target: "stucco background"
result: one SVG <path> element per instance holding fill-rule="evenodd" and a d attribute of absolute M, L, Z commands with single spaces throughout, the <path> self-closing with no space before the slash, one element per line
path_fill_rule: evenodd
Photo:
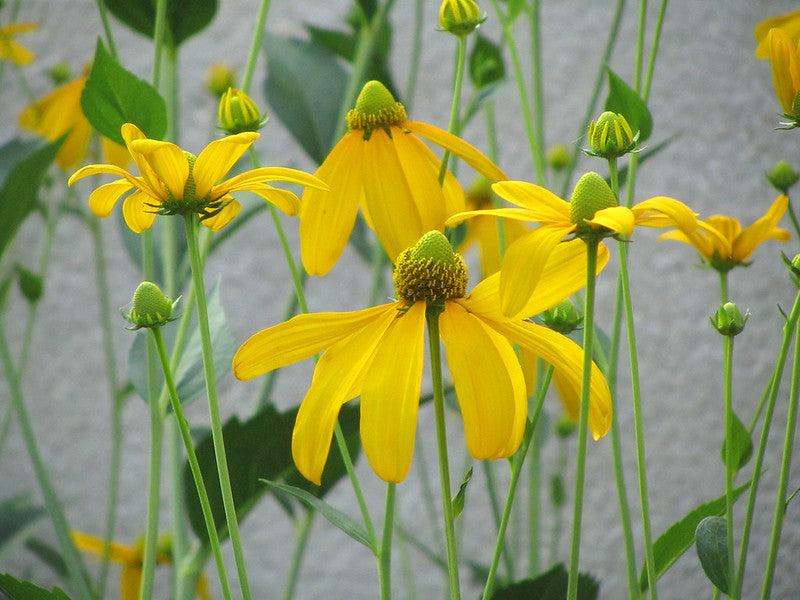
<path fill-rule="evenodd" d="M 674 0 L 668 6 L 650 102 L 655 127 L 651 144 L 676 135 L 675 141 L 640 171 L 636 199 L 666 194 L 686 202 L 704 217 L 717 213 L 732 214 L 747 224 L 763 214 L 776 195 L 762 176 L 780 158 L 800 168 L 796 132 L 775 132 L 779 111 L 767 62 L 754 59 L 753 26 L 764 18 L 798 8 L 796 2 L 731 0 L 726 3 Z M 707 324 L 718 298 L 716 274 L 698 268 L 693 249 L 657 240 L 655 232 L 641 231 L 631 246 L 630 263 L 640 358 L 653 531 L 658 534 L 694 506 L 723 492 L 724 474 L 718 455 L 723 428 L 719 337 Z M 74 528 L 101 535 L 107 476 L 109 405 L 103 363 L 89 231 L 67 218 L 58 229 L 24 388 L 33 423 L 46 463 Z M 575 141 L 615 3 L 567 0 L 542 3 L 542 18 L 547 144 Z M 208 283 L 222 276 L 224 304 L 238 341 L 281 318 L 289 279 L 271 223 L 258 218 L 208 263 Z M 774 361 L 782 322 L 775 303 L 789 307 L 795 292 L 780 261 L 776 243 L 758 249 L 754 266 L 731 273 L 730 297 L 752 313 L 746 332 L 736 340 L 734 405 L 748 422 Z M 221 59 L 243 68 L 257 8 L 256 1 L 222 1 L 213 25 L 184 45 L 180 54 L 181 145 L 197 152 L 214 135 L 215 103 L 203 90 L 207 66 Z M 25 0 L 18 20 L 39 20 L 41 30 L 22 39 L 39 57 L 25 71 L 36 93 L 47 92 L 46 70 L 63 61 L 77 71 L 90 61 L 101 29 L 94 1 Z M 581 567 L 600 578 L 602 599 L 625 597 L 624 558 L 608 439 L 590 445 Z M 369 598 L 377 594 L 376 566 L 369 552 L 320 519 L 316 520 L 296 597 Z M 279 595 L 294 538 L 292 528 L 275 502 L 267 499 L 243 523 L 244 545 L 255 598 Z M 143 532 L 149 440 L 147 410 L 135 397 L 126 405 L 123 471 L 116 539 L 130 542 Z M 438 2 L 426 1 L 421 65 L 411 118 L 447 127 L 453 40 L 436 30 Z M 309 281 L 310 310 L 346 310 L 363 307 L 371 273 L 349 250 L 327 278 Z M 533 180 L 514 82 L 510 81 L 497 94 L 500 164 L 512 179 Z M 274 0 L 267 24 L 269 32 L 302 36 L 301 22 L 327 26 L 338 24 L 350 5 L 345 0 Z M 489 561 L 494 534 L 478 469 L 461 523 L 465 531 L 462 556 Z M 788 506 L 773 598 L 786 600 L 800 596 L 800 515 L 796 501 Z M 756 596 L 764 563 L 778 471 L 776 466 L 764 475 L 744 597 Z M 0 460 L 0 500 L 23 490 L 39 493 L 17 425 L 13 426 Z M 141 278 L 121 248 L 116 223 L 110 219 L 102 224 L 108 247 L 113 306 L 124 306 Z M 659 592 L 666 599 L 712 597 L 692 549 L 662 578 Z M 275 118 L 256 145 L 264 163 L 314 169 Z M 111 22 L 124 66 L 149 80 L 150 42 Z M 395 30 L 393 59 L 400 83 L 407 75 L 413 2 L 400 0 L 391 12 Z M 616 72 L 629 79 L 633 63 L 637 7 L 629 2 L 611 63 Z M 223 414 L 249 415 L 260 382 L 244 384 L 229 377 L 220 384 Z M 0 557 L 0 570 L 28 576 L 46 587 L 59 582 L 23 548 Z M 15 117 L 26 103 L 12 72 L 3 79 L 2 142 L 19 134 Z M 628 393 L 623 393 L 617 417 L 621 425 L 632 507 L 637 508 L 632 417 Z M 398 488 L 398 515 L 411 526 L 420 522 L 423 498 L 414 464 L 411 477 Z M 439 570 L 411 551 L 418 598 L 442 597 L 445 582 Z M 308 364 L 280 377 L 275 396 L 282 408 L 297 403 L 309 381 Z M 435 474 L 431 411 L 422 409 L 416 463 L 423 453 Z M 21 231 L 14 258 L 33 265 L 40 230 L 31 222 Z M 362 459 L 358 469 L 374 515 L 381 514 L 383 487 Z M 598 314 L 608 324 L 613 306 L 614 269 L 600 278 Z M 21 340 L 21 300 L 14 295 L 4 325 L 12 342 Z M 778 405 L 770 450 L 773 460 L 780 454 L 786 403 Z M 329 496 L 331 502 L 356 516 L 358 511 L 346 483 Z M 450 429 L 456 474 L 464 447 L 457 415 L 451 416 Z M 116 337 L 118 365 L 123 366 L 133 336 L 120 321 Z M 462 133 L 472 143 L 485 148 L 484 127 L 479 119 Z M 261 56 L 253 95 L 263 105 L 264 60 Z M 404 597 L 400 552 L 394 554 L 397 597 Z M 188 415 L 195 424 L 205 423 L 205 402 L 197 402 Z M 485 32 L 497 40 L 496 20 L 487 2 Z M 4 379 L 0 386 L 0 407 L 5 413 L 9 393 Z M 44 521 L 34 531 L 44 539 L 55 539 Z M 577 173 L 603 166 L 584 158 Z M 284 218 L 292 242 L 296 243 L 296 222 Z M 793 468 L 790 490 L 800 486 L 800 468 Z M 464 573 L 465 598 L 478 596 Z M 799 249 L 794 240 L 782 248 L 791 256 Z M 551 468 L 553 453 L 544 453 L 545 469 Z M 544 545 L 549 544 L 549 523 L 544 523 Z"/>

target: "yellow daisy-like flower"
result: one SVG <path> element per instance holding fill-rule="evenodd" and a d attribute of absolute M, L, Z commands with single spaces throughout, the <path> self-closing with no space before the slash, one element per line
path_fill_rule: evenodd
<path fill-rule="evenodd" d="M 525 313 L 528 299 L 537 287 L 540 275 L 549 255 L 567 236 L 632 234 L 636 225 L 655 227 L 675 226 L 682 231 L 693 232 L 697 226 L 696 215 L 683 203 L 668 197 L 655 197 L 642 202 L 631 208 L 619 206 L 611 189 L 600 175 L 590 172 L 583 176 L 577 183 L 570 202 L 565 201 L 543 187 L 526 182 L 512 181 L 495 183 L 492 188 L 498 195 L 518 207 L 464 212 L 449 219 L 447 224 L 452 225 L 466 218 L 493 216 L 542 225 L 525 234 L 508 247 L 503 259 L 500 275 L 500 293 L 503 313 L 510 317 L 523 318 L 531 315 Z M 583 247 L 583 241 L 576 239 L 568 242 Z"/>
<path fill-rule="evenodd" d="M 115 542 L 111 542 L 109 550 L 109 561 L 121 564 L 120 585 L 120 600 L 138 600 L 140 595 L 144 553 L 143 545 L 129 546 Z M 105 549 L 105 541 L 99 538 L 82 532 L 72 532 L 72 538 L 77 548 L 102 557 Z M 211 600 L 206 576 L 201 574 L 197 581 L 196 596 L 201 600 Z M 172 562 L 171 555 L 163 550 L 156 553 L 156 563 L 161 564 L 168 564 Z"/>
<path fill-rule="evenodd" d="M 11 60 L 18 65 L 28 64 L 34 60 L 35 56 L 32 52 L 15 41 L 12 36 L 37 30 L 39 24 L 30 22 L 24 23 L 14 23 L 0 27 L 0 58 Z"/>
<path fill-rule="evenodd" d="M 497 297 L 498 276 L 486 278 L 466 296 L 467 270 L 460 256 L 454 253 L 444 235 L 434 230 L 398 257 L 394 278 L 397 301 L 356 312 L 303 314 L 253 335 L 240 347 L 232 362 L 235 375 L 244 381 L 324 351 L 317 364 L 310 387 L 299 409 L 292 439 L 292 453 L 298 469 L 308 479 L 319 484 L 327 458 L 337 416 L 344 403 L 360 395 L 360 435 L 365 453 L 376 475 L 387 481 L 400 482 L 406 477 L 412 457 L 423 368 L 426 310 L 436 311 L 450 373 L 461 410 L 468 449 L 476 459 L 496 459 L 513 455 L 521 441 L 526 424 L 527 402 L 524 374 L 512 343 L 555 366 L 554 381 L 568 412 L 577 419 L 581 389 L 583 350 L 567 337 L 523 319 L 511 320 L 501 314 Z M 533 315 L 577 291 L 585 280 L 586 256 L 567 245 L 556 250 L 543 270 L 541 284 L 526 306 Z M 595 438 L 603 437 L 610 426 L 611 404 L 608 386 L 598 368 L 593 364 L 589 424 Z M 604 266 L 609 254 L 602 252 L 599 264 Z"/>
<path fill-rule="evenodd" d="M 303 194 L 299 228 L 303 265 L 310 275 L 323 275 L 331 269 L 344 249 L 353 228 L 360 204 L 366 222 L 374 231 L 393 262 L 401 251 L 414 243 L 429 230 L 443 230 L 445 218 L 464 209 L 463 193 L 456 179 L 448 172 L 443 185 L 439 184 L 440 161 L 419 136 L 450 151 L 492 181 L 506 179 L 504 173 L 479 151 L 459 138 L 433 126 L 407 119 L 405 109 L 380 82 L 370 81 L 362 89 L 355 107 L 348 115 L 348 131 L 330 152 L 315 174 L 330 185 L 330 193 L 324 194 L 309 188 Z"/>
<path fill-rule="evenodd" d="M 80 103 L 80 98 L 86 82 L 86 77 L 81 77 L 57 88 L 47 95 L 25 109 L 19 116 L 19 123 L 21 127 L 38 133 L 51 141 L 55 140 L 68 133 L 67 137 L 57 155 L 56 160 L 59 166 L 64 169 L 74 168 L 86 154 L 92 130 L 91 125 L 84 115 Z M 130 162 L 130 156 L 126 148 L 104 137 L 101 137 L 102 148 L 107 161 L 122 168 Z"/>
<path fill-rule="evenodd" d="M 789 232 L 776 226 L 787 209 L 789 200 L 787 196 L 781 195 L 773 203 L 765 215 L 743 230 L 738 219 L 726 216 L 715 215 L 697 223 L 701 226 L 693 233 L 677 230 L 664 232 L 659 239 L 668 239 L 680 241 L 694 246 L 706 262 L 718 271 L 725 272 L 739 265 L 746 265 L 755 249 L 762 243 L 770 239 L 783 242 L 789 240 L 791 236 Z"/>
<path fill-rule="evenodd" d="M 108 164 L 90 165 L 80 169 L 69 178 L 68 185 L 87 176 L 101 173 L 122 176 L 119 180 L 100 186 L 89 197 L 90 210 L 98 217 L 108 217 L 119 198 L 130 191 L 123 204 L 124 218 L 130 229 L 137 233 L 147 230 L 152 224 L 157 214 L 198 214 L 205 226 L 215 231 L 219 230 L 238 214 L 242 205 L 229 194 L 241 191 L 252 191 L 289 215 L 297 215 L 300 201 L 294 193 L 270 186 L 265 182 L 284 181 L 324 190 L 328 187 L 314 176 L 294 169 L 275 167 L 267 167 L 250 170 L 220 182 L 260 134 L 256 132 L 244 132 L 211 142 L 198 156 L 191 155 L 172 143 L 149 139 L 133 124 L 127 122 L 122 128 L 122 134 L 128 149 L 140 172 L 140 176 L 136 176 L 117 166 Z"/>
<path fill-rule="evenodd" d="M 780 104 L 784 111 L 784 115 L 791 121 L 787 124 L 788 128 L 797 127 L 800 116 L 800 47 L 781 29 L 774 28 L 769 30 L 766 40 L 775 90 Z"/>
<path fill-rule="evenodd" d="M 783 30 L 787 34 L 789 38 L 796 42 L 800 39 L 800 10 L 789 13 L 769 18 L 763 21 L 756 26 L 754 30 L 754 34 L 757 44 L 755 51 L 755 56 L 760 59 L 764 59 L 769 57 L 769 48 L 768 35 L 770 30 L 774 28 Z"/>

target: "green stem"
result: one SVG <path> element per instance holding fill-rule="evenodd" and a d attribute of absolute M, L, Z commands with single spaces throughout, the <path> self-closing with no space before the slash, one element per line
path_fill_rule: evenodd
<path fill-rule="evenodd" d="M 796 239 L 800 239 L 800 222 L 798 222 L 798 219 L 794 210 L 790 199 L 788 204 L 787 211 L 786 211 L 792 223 L 793 228 Z M 788 198 L 788 191 L 787 196 Z"/>
<path fill-rule="evenodd" d="M 391 558 L 393 525 L 394 521 L 396 490 L 396 483 L 387 482 L 386 491 L 384 518 L 384 524 L 380 549 L 378 555 L 378 568 L 380 592 L 380 600 L 391 600 Z"/>
<path fill-rule="evenodd" d="M 96 3 L 98 10 L 109 51 L 113 57 L 117 57 L 118 55 L 111 30 L 108 18 L 108 12 L 104 0 L 96 0 Z"/>
<path fill-rule="evenodd" d="M 551 365 L 545 374 L 545 378 L 534 402 L 535 408 L 533 416 L 527 425 L 524 438 L 519 450 L 511 461 L 511 475 L 502 517 L 498 533 L 493 556 L 483 593 L 482 600 L 490 600 L 493 593 L 497 569 L 504 545 L 505 536 L 517 487 L 524 462 L 538 423 L 545 397 L 549 388 L 554 369 Z"/>
<path fill-rule="evenodd" d="M 170 489 L 168 501 L 171 523 L 171 548 L 173 564 L 178 565 L 184 565 L 189 552 L 189 542 L 186 521 L 186 496 L 184 492 L 184 466 L 182 444 L 179 426 L 175 419 L 171 419 L 166 422 L 166 451 Z M 173 590 L 173 599 L 178 600 L 186 600 L 192 595 L 188 589 L 187 573 L 182 567 L 172 569 L 171 573 Z"/>
<path fill-rule="evenodd" d="M 426 315 L 429 342 L 436 427 L 436 434 L 438 451 L 444 526 L 447 556 L 449 591 L 449 600 L 460 600 L 460 588 L 458 572 L 458 564 L 453 511 L 446 433 L 444 398 L 444 392 L 442 380 L 442 369 L 439 336 L 438 312 L 428 308 Z"/>
<path fill-rule="evenodd" d="M 579 558 L 587 445 L 588 429 L 588 418 L 590 394 L 594 318 L 595 279 L 599 239 L 590 237 L 585 239 L 587 250 L 587 265 L 583 329 L 583 348 L 584 355 L 582 377 L 582 385 L 576 457 L 573 513 L 567 596 L 567 600 L 576 600 L 578 592 Z"/>
<path fill-rule="evenodd" d="M 151 82 L 156 89 L 160 89 L 160 78 L 162 58 L 165 44 L 167 7 L 167 0 L 156 0 L 155 9 L 155 17 L 153 35 L 154 49 L 152 78 Z"/>
<path fill-rule="evenodd" d="M 250 47 L 241 89 L 245 94 L 249 93 L 256 62 L 261 47 L 268 13 L 270 5 L 270 0 L 261 0 L 258 14 L 256 18 L 255 26 Z"/>
<path fill-rule="evenodd" d="M 536 145 L 539 150 L 544 169 L 545 144 L 544 117 L 544 89 L 542 73 L 541 35 L 540 0 L 531 0 L 529 16 L 530 28 L 531 58 L 532 67 L 531 76 L 532 101 L 534 130 L 536 137 Z M 543 186 L 546 180 L 542 180 Z"/>
<path fill-rule="evenodd" d="M 496 528 L 500 530 L 502 523 L 502 510 L 497 493 L 499 489 L 494 472 L 494 463 L 484 459 L 481 463 L 486 481 L 486 488 L 488 495 L 492 517 Z M 511 550 L 508 546 L 508 542 L 504 540 L 504 546 L 502 555 L 505 560 L 505 567 L 510 580 L 513 576 L 514 561 Z"/>
<path fill-rule="evenodd" d="M 725 304 L 728 300 L 728 282 L 727 271 L 719 271 L 720 287 L 720 305 Z"/>
<path fill-rule="evenodd" d="M 294 593 L 299 576 L 302 559 L 308 542 L 315 511 L 310 509 L 305 511 L 304 516 L 297 527 L 297 536 L 295 545 L 287 574 L 287 579 L 282 597 L 282 600 L 290 600 L 294 597 Z"/>
<path fill-rule="evenodd" d="M 723 335 L 724 375 L 725 446 L 725 497 L 726 541 L 728 560 L 728 568 L 732 591 L 728 596 L 733 600 L 737 600 L 739 596 L 736 592 L 735 577 L 733 531 L 733 506 L 734 500 L 733 491 L 736 468 L 734 462 L 733 428 L 734 424 L 732 402 L 732 366 L 734 341 L 732 336 Z"/>
<path fill-rule="evenodd" d="M 453 91 L 448 128 L 449 133 L 456 134 L 459 129 L 459 112 L 461 93 L 463 85 L 463 78 L 466 61 L 466 35 L 456 35 L 457 43 L 457 54 L 454 77 Z M 450 152 L 445 150 L 442 159 L 438 178 L 440 185 L 443 184 L 447 170 L 447 165 L 449 161 Z"/>
<path fill-rule="evenodd" d="M 203 268 L 198 243 L 199 217 L 195 214 L 186 214 L 185 219 L 187 246 L 190 258 L 192 277 L 202 348 L 202 355 L 212 433 L 215 455 L 227 525 L 239 577 L 241 589 L 244 600 L 251 600 L 250 588 L 244 558 L 228 468 L 217 395 L 210 330 L 203 277 Z"/>
<path fill-rule="evenodd" d="M 781 468 L 773 518 L 773 525 L 770 540 L 770 544 L 761 595 L 761 600 L 768 600 L 771 596 L 771 591 L 775 570 L 782 529 L 786 511 L 786 497 L 790 475 L 790 470 L 798 408 L 798 399 L 800 395 L 800 327 L 796 327 L 794 362 L 792 371 L 790 396 L 784 441 Z"/>
<path fill-rule="evenodd" d="M 194 448 L 188 423 L 184 415 L 175 384 L 160 328 L 151 328 L 156 345 L 177 426 L 178 426 L 187 454 L 189 464 L 195 483 L 199 498 L 211 549 L 214 555 L 224 598 L 227 600 L 231 600 L 231 594 L 223 561 L 220 544 L 209 499 L 203 477 Z"/>
<path fill-rule="evenodd" d="M 542 441 L 541 430 L 537 424 L 537 429 L 534 430 L 529 451 L 531 455 L 528 465 L 528 566 L 527 572 L 529 577 L 535 577 L 541 570 L 540 560 L 541 530 L 541 448 Z"/>
<path fill-rule="evenodd" d="M 422 49 L 422 28 L 424 20 L 423 4 L 423 0 L 415 0 L 412 40 L 411 45 L 411 53 L 409 61 L 409 76 L 406 84 L 404 102 L 406 108 L 409 112 L 413 104 L 415 93 L 421 53 Z"/>

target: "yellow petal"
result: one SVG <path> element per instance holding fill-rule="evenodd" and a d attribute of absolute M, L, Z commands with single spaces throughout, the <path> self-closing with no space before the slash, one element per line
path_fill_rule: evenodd
<path fill-rule="evenodd" d="M 330 186 L 330 191 L 326 192 L 313 188 L 306 188 L 302 196 L 299 231 L 303 265 L 308 275 L 324 275 L 331 269 L 341 254 L 351 233 L 362 197 L 363 177 L 362 173 L 365 144 L 361 132 L 356 131 L 346 134 L 332 150 L 314 175 Z"/>
<path fill-rule="evenodd" d="M 123 216 L 129 228 L 136 233 L 141 233 L 151 227 L 156 217 L 156 209 L 153 205 L 154 199 L 138 189 L 124 199 L 123 206 Z"/>
<path fill-rule="evenodd" d="M 235 355 L 233 361 L 234 374 L 241 380 L 248 380 L 277 368 L 294 363 L 314 355 L 331 346 L 369 324 L 390 307 L 394 311 L 401 305 L 395 303 L 353 312 L 300 314 L 287 321 L 256 333 L 243 343 Z"/>
<path fill-rule="evenodd" d="M 698 222 L 696 214 L 688 206 L 677 200 L 667 197 L 654 197 L 636 205 L 631 209 L 636 217 L 636 225 L 650 227 L 665 227 L 672 226 L 688 234 L 696 230 Z"/>
<path fill-rule="evenodd" d="M 518 206 L 532 211 L 531 221 L 543 223 L 569 223 L 569 203 L 560 198 L 545 188 L 530 183 L 518 181 L 500 182 L 492 185 L 492 190 L 502 198 Z"/>
<path fill-rule="evenodd" d="M 448 226 L 454 226 L 466 219 L 477 217 L 493 217 L 510 219 L 516 221 L 536 223 L 543 222 L 538 220 L 539 213 L 527 209 L 517 208 L 500 208 L 498 209 L 485 209 L 466 211 L 455 214 L 446 220 L 445 224 Z"/>
<path fill-rule="evenodd" d="M 448 150 L 463 160 L 474 169 L 492 181 L 506 180 L 508 178 L 503 171 L 481 152 L 460 138 L 441 129 L 424 123 L 413 121 L 404 121 L 403 127 L 417 134 Z"/>
<path fill-rule="evenodd" d="M 140 596 L 141 583 L 143 571 L 141 566 L 136 564 L 127 564 L 123 566 L 120 577 L 120 600 L 138 600 Z"/>
<path fill-rule="evenodd" d="M 351 335 L 337 343 L 324 353 L 317 364 L 311 385 L 299 408 L 292 437 L 292 454 L 298 470 L 309 480 L 319 485 L 329 451 L 334 428 L 341 406 L 359 392 L 355 383 L 360 379 L 385 331 L 398 316 L 395 305 L 384 305 L 374 318 Z"/>
<path fill-rule="evenodd" d="M 101 137 L 101 144 L 104 156 L 109 163 L 124 168 L 131 162 L 131 156 L 127 148 L 105 137 Z"/>
<path fill-rule="evenodd" d="M 166 187 L 175 199 L 183 200 L 185 187 L 189 174 L 189 165 L 188 160 L 183 150 L 175 144 L 149 139 L 134 140 L 131 144 L 132 151 L 142 155 L 147 163 L 160 181 L 162 186 Z M 161 188 L 156 183 L 150 183 L 157 190 Z"/>
<path fill-rule="evenodd" d="M 784 241 L 789 239 L 789 233 L 775 228 L 788 207 L 788 197 L 782 194 L 773 203 L 765 215 L 743 230 L 739 236 L 734 240 L 731 256 L 735 262 L 743 262 L 749 259 L 756 247 L 768 239 L 773 238 Z"/>
<path fill-rule="evenodd" d="M 73 542 L 78 549 L 89 552 L 99 557 L 102 556 L 105 550 L 105 541 L 98 537 L 85 533 L 77 531 L 72 531 L 71 535 Z M 109 560 L 113 562 L 122 563 L 135 563 L 142 560 L 141 552 L 133 548 L 113 541 L 109 546 Z"/>
<path fill-rule="evenodd" d="M 155 197 L 160 198 L 164 197 L 164 187 L 157 174 L 152 168 L 143 154 L 134 148 L 134 143 L 138 140 L 147 140 L 145 134 L 135 125 L 131 123 L 124 123 L 121 128 L 121 133 L 131 157 L 137 165 L 141 176 L 140 179 L 144 181 L 148 192 Z"/>
<path fill-rule="evenodd" d="M 122 195 L 134 188 L 129 181 L 125 179 L 121 179 L 108 184 L 103 185 L 97 188 L 90 194 L 89 201 L 89 205 L 90 209 L 95 216 L 102 217 L 108 217 L 111 213 L 116 203 Z"/>
<path fill-rule="evenodd" d="M 770 29 L 775 28 L 783 30 L 792 40 L 796 40 L 800 39 L 800 10 L 789 13 L 769 18 L 763 21 L 756 26 L 754 30 L 754 36 L 757 42 L 757 46 L 755 52 L 756 57 L 760 59 L 768 58 L 769 54 L 767 35 Z"/>
<path fill-rule="evenodd" d="M 91 132 L 91 126 L 87 120 L 82 119 L 74 123 L 74 124 L 69 134 L 63 143 L 56 157 L 57 163 L 62 169 L 68 169 L 73 167 L 79 163 L 85 156 L 89 143 Z"/>
<path fill-rule="evenodd" d="M 400 313 L 393 321 L 379 342 L 365 376 L 361 390 L 360 419 L 361 438 L 365 453 L 375 473 L 383 480 L 397 483 L 405 479 L 412 461 L 424 357 L 425 302 L 417 302 L 404 313 Z"/>
<path fill-rule="evenodd" d="M 780 29 L 773 28 L 768 32 L 767 39 L 770 62 L 776 94 L 785 113 L 791 114 L 795 96 L 800 86 L 800 59 L 796 45 L 788 35 Z"/>
<path fill-rule="evenodd" d="M 261 135 L 256 132 L 244 132 L 234 135 L 228 136 L 222 139 L 213 141 L 206 146 L 197 157 L 193 170 L 196 188 L 196 198 L 206 198 L 214 185 L 222 179 L 233 167 L 252 144 Z"/>
<path fill-rule="evenodd" d="M 292 192 L 272 187 L 266 184 L 251 184 L 248 188 L 248 190 L 260 196 L 260 197 L 274 205 L 283 212 L 289 216 L 295 216 L 299 213 L 301 204 L 299 198 Z"/>
<path fill-rule="evenodd" d="M 68 181 L 68 186 L 71 186 L 74 182 L 89 176 L 97 174 L 109 174 L 119 176 L 128 180 L 132 186 L 141 187 L 142 181 L 129 173 L 125 170 L 115 165 L 105 164 L 94 164 L 83 167 L 71 175 Z"/>
<path fill-rule="evenodd" d="M 230 222 L 234 218 L 238 215 L 241 210 L 241 204 L 236 200 L 230 197 L 222 199 L 228 203 L 213 217 L 201 219 L 201 223 L 212 231 L 218 231 Z"/>
<path fill-rule="evenodd" d="M 470 454 L 477 459 L 494 459 L 511 456 L 520 444 L 524 431 L 527 414 L 527 404 L 525 382 L 517 357 L 510 343 L 500 334 L 490 328 L 460 305 L 449 301 L 439 318 L 441 337 L 444 343 L 448 365 L 456 392 L 464 424 L 467 444 Z"/>
<path fill-rule="evenodd" d="M 592 219 L 587 219 L 588 223 L 601 226 L 623 235 L 629 236 L 633 233 L 635 222 L 634 213 L 626 207 L 618 206 L 598 210 L 595 214 Z"/>
<path fill-rule="evenodd" d="M 253 190 L 266 182 L 282 181 L 322 190 L 329 190 L 328 185 L 317 177 L 300 170 L 282 167 L 264 167 L 244 172 L 225 181 L 214 187 L 214 191 L 211 196 L 215 198 L 219 196 L 219 190 L 223 190 L 227 193 L 239 191 Z"/>

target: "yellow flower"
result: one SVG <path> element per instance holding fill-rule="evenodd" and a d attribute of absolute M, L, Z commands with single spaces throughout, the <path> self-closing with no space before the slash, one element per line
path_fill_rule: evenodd
<path fill-rule="evenodd" d="M 120 600 L 138 600 L 140 593 L 144 554 L 143 545 L 139 544 L 133 547 L 111 542 L 109 550 L 109 560 L 121 564 L 120 587 Z M 103 556 L 105 545 L 104 540 L 82 532 L 72 532 L 73 541 L 78 548 L 99 556 Z M 208 590 L 208 583 L 205 575 L 200 575 L 197 582 L 196 595 L 200 600 L 211 600 Z M 156 563 L 161 564 L 169 564 L 172 560 L 169 552 L 159 551 L 156 555 Z"/>
<path fill-rule="evenodd" d="M 17 43 L 12 36 L 37 30 L 39 24 L 29 22 L 27 23 L 14 23 L 0 27 L 0 58 L 8 59 L 19 65 L 28 64 L 34 60 L 35 56 L 31 51 Z"/>
<path fill-rule="evenodd" d="M 238 214 L 242 205 L 229 194 L 240 191 L 251 191 L 270 202 L 289 215 L 296 215 L 299 209 L 299 199 L 291 192 L 273 187 L 264 182 L 285 181 L 327 190 L 324 183 L 304 172 L 288 168 L 267 167 L 250 170 L 220 182 L 260 134 L 256 132 L 244 132 L 211 142 L 196 158 L 172 143 L 149 139 L 133 124 L 127 122 L 121 129 L 129 151 L 139 169 L 140 176 L 133 175 L 121 168 L 110 164 L 91 165 L 81 168 L 69 178 L 68 185 L 87 176 L 102 173 L 116 175 L 123 178 L 99 187 L 89 197 L 90 208 L 97 217 L 108 217 L 120 197 L 130 191 L 123 204 L 123 215 L 130 229 L 137 233 L 147 230 L 152 224 L 157 214 L 199 214 L 202 224 L 215 231 L 219 230 Z"/>
<path fill-rule="evenodd" d="M 740 223 L 737 219 L 726 216 L 716 215 L 702 221 L 698 221 L 698 228 L 695 232 L 677 231 L 669 231 L 661 235 L 659 239 L 668 239 L 680 241 L 694 246 L 708 264 L 719 271 L 725 272 L 736 266 L 747 264 L 756 247 L 767 240 L 772 239 L 783 242 L 790 239 L 790 233 L 776 226 L 788 207 L 788 197 L 782 194 L 773 203 L 765 215 L 743 230 Z"/>
<path fill-rule="evenodd" d="M 508 247 L 503 259 L 500 275 L 500 291 L 503 314 L 520 319 L 531 315 L 525 313 L 527 300 L 537 287 L 540 275 L 550 253 L 570 234 L 595 233 L 599 235 L 631 235 L 636 225 L 655 227 L 674 226 L 691 233 L 697 226 L 696 215 L 685 205 L 668 197 L 655 197 L 638 204 L 631 209 L 616 205 L 616 199 L 602 177 L 595 173 L 587 173 L 577 183 L 570 202 L 565 201 L 543 187 L 526 182 L 512 181 L 495 183 L 492 188 L 498 195 L 518 207 L 466 212 L 454 216 L 446 224 L 451 225 L 466 218 L 481 216 L 494 216 L 531 223 L 541 223 L 540 227 L 531 230 Z M 566 243 L 584 246 L 582 241 L 575 239 Z"/>
<path fill-rule="evenodd" d="M 406 477 L 412 458 L 423 367 L 426 309 L 438 314 L 440 334 L 462 415 L 469 453 L 477 459 L 494 459 L 511 456 L 519 446 L 525 428 L 527 409 L 526 387 L 523 372 L 512 343 L 555 366 L 555 383 L 568 412 L 578 418 L 582 371 L 582 348 L 562 335 L 526 320 L 505 318 L 499 310 L 497 274 L 482 281 L 465 297 L 466 267 L 442 234 L 434 230 L 400 255 L 394 274 L 397 301 L 355 312 L 303 314 L 253 335 L 241 346 L 233 360 L 234 374 L 244 381 L 324 351 L 317 364 L 310 387 L 300 406 L 293 434 L 292 451 L 297 468 L 309 480 L 319 485 L 339 410 L 344 403 L 360 395 L 360 435 L 365 453 L 376 475 L 387 481 L 400 482 Z M 577 291 L 585 282 L 586 252 L 576 252 L 575 246 L 564 245 L 553 253 L 541 276 L 541 284 L 526 306 L 533 315 Z M 593 364 L 589 421 L 595 439 L 604 435 L 610 426 L 611 408 L 609 389 L 599 369 Z M 600 266 L 607 262 L 608 252 L 601 254 Z"/>
<path fill-rule="evenodd" d="M 87 151 L 92 129 L 81 108 L 80 98 L 86 82 L 86 77 L 81 77 L 57 88 L 47 95 L 25 109 L 19 116 L 20 127 L 34 131 L 51 141 L 68 134 L 56 158 L 58 165 L 64 169 L 74 168 L 82 159 Z M 130 162 L 130 156 L 126 148 L 102 136 L 101 141 L 105 157 L 108 162 L 123 168 Z"/>
<path fill-rule="evenodd" d="M 767 42 L 770 62 L 775 90 L 785 116 L 791 120 L 790 126 L 797 126 L 797 122 L 800 117 L 800 100 L 797 95 L 800 90 L 800 51 L 797 44 L 782 29 L 772 28 L 767 35 Z"/>
<path fill-rule="evenodd" d="M 433 126 L 408 120 L 404 108 L 380 82 L 370 81 L 362 89 L 355 107 L 348 115 L 348 131 L 330 152 L 315 174 L 330 185 L 330 193 L 324 194 L 309 188 L 303 194 L 299 228 L 303 265 L 309 274 L 323 275 L 330 270 L 344 249 L 353 227 L 360 204 L 366 221 L 374 231 L 391 260 L 430 230 L 443 230 L 446 217 L 464 209 L 463 191 L 449 172 L 442 187 L 438 182 L 440 161 L 417 135 L 447 149 L 493 181 L 505 179 L 504 173 L 479 151 L 459 138 Z"/>
<path fill-rule="evenodd" d="M 754 30 L 754 36 L 757 42 L 757 46 L 755 52 L 756 58 L 763 59 L 769 57 L 769 48 L 768 35 L 770 30 L 775 28 L 783 30 L 793 41 L 797 42 L 800 38 L 800 9 L 787 14 L 769 18 L 763 21 L 756 26 Z"/>

